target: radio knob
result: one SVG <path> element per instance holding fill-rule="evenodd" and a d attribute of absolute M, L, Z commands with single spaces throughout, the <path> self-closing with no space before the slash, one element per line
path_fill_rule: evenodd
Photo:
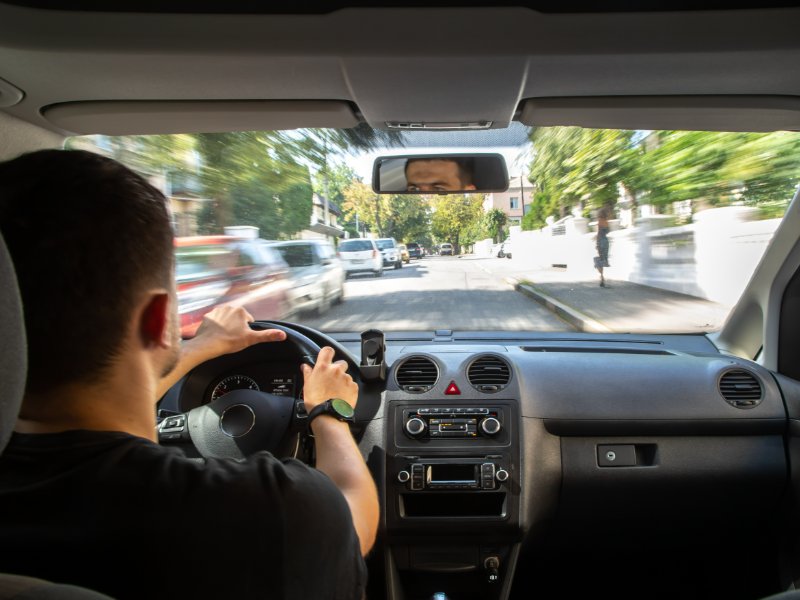
<path fill-rule="evenodd" d="M 508 480 L 509 476 L 509 474 L 506 470 L 502 469 L 498 469 L 495 475 L 496 479 L 500 482 L 504 482 Z"/>
<path fill-rule="evenodd" d="M 409 435 L 413 436 L 417 436 L 421 434 L 425 431 L 426 425 L 425 421 L 422 419 L 417 417 L 413 417 L 406 422 L 405 428 Z"/>
<path fill-rule="evenodd" d="M 495 435 L 500 431 L 501 427 L 499 420 L 493 417 L 489 417 L 482 420 L 480 425 L 483 432 L 488 435 Z"/>
<path fill-rule="evenodd" d="M 398 473 L 397 478 L 399 482 L 404 483 L 408 482 L 409 481 L 411 476 L 409 472 L 404 470 L 403 470 Z"/>

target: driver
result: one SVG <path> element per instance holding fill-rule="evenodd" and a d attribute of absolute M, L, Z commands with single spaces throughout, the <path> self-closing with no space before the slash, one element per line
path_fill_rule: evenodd
<path fill-rule="evenodd" d="M 240 308 L 212 312 L 196 336 L 181 352 L 174 280 L 173 234 L 164 196 L 138 175 L 115 161 L 85 151 L 45 150 L 0 163 L 0 226 L 17 272 L 25 314 L 28 348 L 28 381 L 16 431 L 0 462 L 0 571 L 84 586 L 120 598 L 362 598 L 367 574 L 363 558 L 375 541 L 379 510 L 375 485 L 346 423 L 324 412 L 311 422 L 317 453 L 316 470 L 293 459 L 279 460 L 265 451 L 243 460 L 187 459 L 181 451 L 156 444 L 154 402 L 185 371 L 213 356 L 259 342 L 282 340 L 282 331 L 253 332 L 246 326 L 250 316 Z M 314 368 L 303 366 L 305 404 L 308 411 L 334 397 L 356 406 L 358 388 L 330 347 L 321 349 Z"/>
<path fill-rule="evenodd" d="M 405 168 L 408 192 L 422 193 L 476 190 L 473 180 L 474 165 L 471 158 L 428 158 L 408 159 Z"/>

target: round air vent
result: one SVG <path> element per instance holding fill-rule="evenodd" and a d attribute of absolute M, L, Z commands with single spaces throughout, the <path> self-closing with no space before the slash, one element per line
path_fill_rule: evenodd
<path fill-rule="evenodd" d="M 719 391 L 728 403 L 737 408 L 752 408 L 760 404 L 763 399 L 763 391 L 759 380 L 750 372 L 743 370 L 731 370 L 723 374 L 719 382 Z"/>
<path fill-rule="evenodd" d="M 491 393 L 499 391 L 507 385 L 510 379 L 511 373 L 508 363 L 504 360 L 495 356 L 487 355 L 475 359 L 470 365 L 467 372 L 467 377 L 470 383 L 478 390 L 484 392 Z"/>
<path fill-rule="evenodd" d="M 435 384 L 439 377 L 439 371 L 435 362 L 428 357 L 420 356 L 413 356 L 403 361 L 397 369 L 395 374 L 395 378 L 399 387 L 405 391 L 415 393 L 421 393 L 429 391 Z"/>

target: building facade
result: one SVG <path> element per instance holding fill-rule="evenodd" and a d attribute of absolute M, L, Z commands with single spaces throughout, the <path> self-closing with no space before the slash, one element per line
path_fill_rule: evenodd
<path fill-rule="evenodd" d="M 523 216 L 529 212 L 532 201 L 534 186 L 526 179 L 519 177 L 511 177 L 508 190 L 504 192 L 494 192 L 486 195 L 483 206 L 484 212 L 488 212 L 493 209 L 499 209 L 505 213 L 507 217 L 507 226 L 520 226 Z"/>

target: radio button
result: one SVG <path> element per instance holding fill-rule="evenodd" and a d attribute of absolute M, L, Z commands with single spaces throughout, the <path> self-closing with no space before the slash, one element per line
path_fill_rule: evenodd
<path fill-rule="evenodd" d="M 501 425 L 498 419 L 493 417 L 489 417 L 482 420 L 480 425 L 483 432 L 488 435 L 494 435 L 498 433 L 501 429 Z"/>
<path fill-rule="evenodd" d="M 411 490 L 422 490 L 424 487 L 424 465 L 420 464 L 411 464 Z"/>
<path fill-rule="evenodd" d="M 419 414 L 429 414 L 431 409 L 427 408 L 421 408 L 417 410 L 418 415 Z"/>
<path fill-rule="evenodd" d="M 405 483 L 409 481 L 411 477 L 410 473 L 407 471 L 403 470 L 398 473 L 397 478 L 400 483 Z"/>
<path fill-rule="evenodd" d="M 417 417 L 413 417 L 406 422 L 405 428 L 408 434 L 412 436 L 416 436 L 421 435 L 425 431 L 426 427 L 425 421 L 422 419 Z"/>
<path fill-rule="evenodd" d="M 502 469 L 498 469 L 495 476 L 498 482 L 506 482 L 509 478 L 509 474 L 506 470 Z"/>

